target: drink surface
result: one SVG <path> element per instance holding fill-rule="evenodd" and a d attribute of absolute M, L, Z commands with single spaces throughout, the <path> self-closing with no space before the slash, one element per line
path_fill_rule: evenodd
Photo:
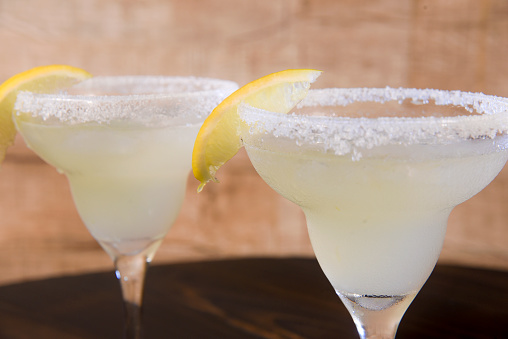
<path fill-rule="evenodd" d="M 169 126 L 159 128 L 127 125 L 111 123 L 107 125 L 85 124 L 77 125 L 43 125 L 23 122 L 18 126 L 27 143 L 39 156 L 65 174 L 69 180 L 74 200 L 81 217 L 92 234 L 98 241 L 115 242 L 126 242 L 161 238 L 165 235 L 178 213 L 184 196 L 187 178 L 190 168 L 192 146 L 200 125 L 196 124 Z"/>
<path fill-rule="evenodd" d="M 82 82 L 63 93 L 48 95 L 26 92 L 19 93 L 15 104 L 14 119 L 18 129 L 27 143 L 40 157 L 66 175 L 69 181 L 75 204 L 82 219 L 91 233 L 112 257 L 134 254 L 149 248 L 151 256 L 177 216 L 184 197 L 186 183 L 191 167 L 192 147 L 200 126 L 212 109 L 238 87 L 235 83 L 224 80 L 190 77 L 136 76 L 113 76 L 109 77 L 95 77 Z"/>
<path fill-rule="evenodd" d="M 444 238 L 447 220 L 452 208 L 471 197 L 482 189 L 498 174 L 508 157 L 507 151 L 446 157 L 439 156 L 442 150 L 429 147 L 424 158 L 398 157 L 366 157 L 355 161 L 349 156 L 338 156 L 314 152 L 300 152 L 296 149 L 289 149 L 285 152 L 270 151 L 270 143 L 279 141 L 265 136 L 264 149 L 245 145 L 251 162 L 265 181 L 281 195 L 301 206 L 306 216 L 308 228 L 314 251 L 326 275 L 337 291 L 365 295 L 403 295 L 418 291 L 429 276 L 439 255 Z M 400 145 L 405 155 L 411 154 L 410 149 Z"/>

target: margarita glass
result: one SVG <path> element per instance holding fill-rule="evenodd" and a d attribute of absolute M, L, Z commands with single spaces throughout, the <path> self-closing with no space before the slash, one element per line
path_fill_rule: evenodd
<path fill-rule="evenodd" d="M 194 140 L 203 121 L 216 105 L 237 88 L 235 83 L 221 80 L 189 77 L 96 77 L 76 85 L 63 94 L 48 95 L 25 92 L 19 94 L 15 105 L 14 120 L 27 145 L 43 159 L 67 176 L 76 207 L 88 230 L 114 261 L 117 276 L 120 282 L 126 310 L 126 338 L 137 338 L 141 336 L 141 322 L 140 317 L 144 279 L 147 266 L 177 216 L 184 197 L 186 184 L 191 164 L 191 153 Z"/>
<path fill-rule="evenodd" d="M 311 90 L 306 98 L 288 115 L 260 110 L 244 104 L 239 107 L 239 114 L 243 122 L 242 139 L 252 163 L 263 179 L 281 195 L 300 206 L 305 213 L 310 239 L 319 264 L 338 295 L 352 316 L 361 338 L 394 338 L 402 316 L 431 273 L 438 259 L 444 240 L 448 216 L 454 207 L 475 195 L 491 182 L 503 167 L 508 157 L 508 102 L 496 97 L 471 93 L 428 90 L 383 88 L 379 89 L 333 89 Z"/>

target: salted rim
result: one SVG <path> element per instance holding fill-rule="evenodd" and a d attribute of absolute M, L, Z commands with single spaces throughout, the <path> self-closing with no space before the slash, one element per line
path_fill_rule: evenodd
<path fill-rule="evenodd" d="M 270 134 L 279 138 L 290 138 L 300 145 L 317 145 L 325 151 L 332 151 L 338 155 L 353 153 L 359 155 L 363 150 L 385 145 L 446 144 L 468 139 L 494 139 L 497 135 L 508 134 L 508 99 L 479 93 L 426 89 L 388 88 L 335 88 L 310 90 L 306 98 L 296 108 L 315 107 L 345 106 L 357 102 L 375 102 L 382 103 L 391 101 L 400 102 L 409 99 L 416 103 L 431 103 L 437 105 L 451 105 L 458 106 L 479 114 L 469 116 L 463 115 L 448 117 L 401 117 L 355 118 L 349 117 L 311 116 L 292 113 L 286 115 L 255 108 L 245 104 L 241 105 L 239 111 L 240 117 L 247 125 L 249 135 Z"/>
<path fill-rule="evenodd" d="M 14 109 L 15 116 L 24 116 L 28 115 L 36 119 L 36 123 L 44 122 L 49 124 L 62 123 L 68 124 L 97 123 L 102 124 L 117 120 L 131 121 L 147 124 L 164 124 L 165 121 L 176 118 L 194 118 L 200 120 L 204 119 L 221 101 L 239 87 L 232 81 L 208 78 L 193 77 L 147 76 L 98 76 L 84 81 L 64 92 L 56 94 L 43 94 L 23 91 L 18 94 Z"/>

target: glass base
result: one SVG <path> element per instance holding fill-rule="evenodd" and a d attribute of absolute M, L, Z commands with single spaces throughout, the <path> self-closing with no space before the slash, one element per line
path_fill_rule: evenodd
<path fill-rule="evenodd" d="M 396 332 L 401 319 L 408 307 L 416 296 L 417 292 L 404 295 L 364 295 L 344 293 L 336 291 L 338 295 L 350 313 L 356 325 L 359 334 L 362 339 L 371 338 L 382 338 L 391 339 L 395 338 Z"/>

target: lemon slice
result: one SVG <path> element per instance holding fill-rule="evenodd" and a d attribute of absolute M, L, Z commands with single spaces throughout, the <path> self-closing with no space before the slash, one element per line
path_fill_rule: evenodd
<path fill-rule="evenodd" d="M 0 163 L 4 159 L 7 148 L 13 143 L 16 134 L 16 130 L 12 118 L 12 113 L 18 92 L 23 90 L 41 93 L 53 93 L 71 86 L 81 81 L 91 77 L 91 74 L 79 68 L 65 65 L 50 65 L 48 66 L 39 66 L 18 74 L 10 78 L 0 85 Z"/>
<path fill-rule="evenodd" d="M 220 167 L 235 155 L 242 146 L 239 128 L 241 122 L 237 112 L 238 107 L 242 102 L 254 107 L 281 113 L 287 113 L 306 96 L 310 86 L 322 72 L 316 70 L 296 69 L 294 70 L 287 70 L 271 74 L 251 82 L 237 90 L 216 107 L 204 122 L 197 136 L 194 147 L 192 159 L 193 174 L 201 183 L 198 188 L 199 193 L 209 180 L 217 181 L 215 174 Z"/>

